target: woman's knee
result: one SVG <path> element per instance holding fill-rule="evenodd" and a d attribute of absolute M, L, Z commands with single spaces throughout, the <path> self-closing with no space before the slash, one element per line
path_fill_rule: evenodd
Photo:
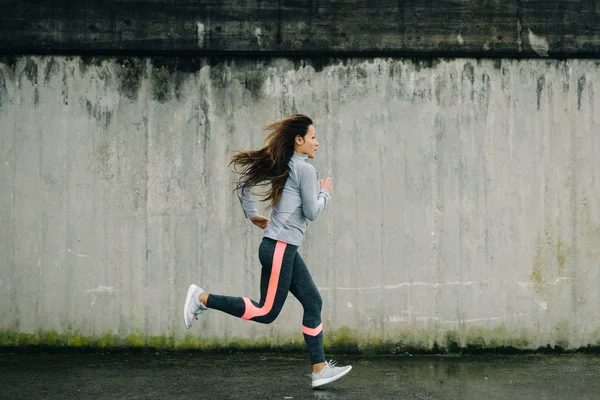
<path fill-rule="evenodd" d="M 320 313 L 322 309 L 323 302 L 321 297 L 319 293 L 317 293 L 315 300 L 315 307 L 318 311 Z"/>
<path fill-rule="evenodd" d="M 255 319 L 257 322 L 265 324 L 269 324 L 275 321 L 277 318 L 280 312 L 280 310 L 273 310 L 263 316 L 259 317 Z"/>
<path fill-rule="evenodd" d="M 303 305 L 305 312 L 309 312 L 313 314 L 320 315 L 322 310 L 322 303 L 323 305 L 322 299 L 319 293 L 317 291 L 316 294 L 310 297 Z"/>

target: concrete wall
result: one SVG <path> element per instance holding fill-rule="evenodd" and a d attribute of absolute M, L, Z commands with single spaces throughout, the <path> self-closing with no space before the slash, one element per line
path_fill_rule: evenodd
<path fill-rule="evenodd" d="M 567 1 L 563 0 L 492 0 L 484 1 L 462 0 L 368 0 L 263 1 L 229 0 L 218 1 L 150 0 L 137 1 L 123 0 L 81 0 L 76 2 L 56 0 L 51 2 L 27 1 L 5 1 L 0 16 L 0 53 L 25 54 L 37 53 L 60 54 L 108 53 L 139 54 L 174 52 L 199 54 L 226 53 L 296 55 L 373 53 L 378 56 L 385 54 L 424 56 L 483 57 L 596 57 L 600 51 L 600 0 Z"/>
<path fill-rule="evenodd" d="M 260 269 L 256 252 L 262 233 L 244 218 L 234 193 L 228 159 L 234 150 L 260 147 L 266 134 L 260 129 L 268 122 L 297 111 L 313 116 L 322 149 L 313 163 L 323 176 L 333 176 L 333 203 L 321 219 L 311 224 L 301 251 L 324 298 L 323 316 L 326 333 L 347 332 L 361 344 L 388 342 L 423 348 L 455 341 L 462 345 L 535 347 L 558 345 L 571 348 L 600 343 L 600 158 L 600 61 L 492 60 L 455 59 L 426 63 L 397 59 L 349 59 L 324 63 L 308 59 L 294 62 L 284 59 L 97 59 L 28 56 L 0 59 L 0 330 L 15 334 L 41 331 L 74 332 L 91 339 L 114 333 L 118 338 L 167 336 L 181 341 L 185 334 L 180 310 L 187 285 L 194 281 L 217 293 L 257 297 Z M 278 321 L 265 327 L 213 311 L 206 314 L 193 332 L 193 341 L 267 338 L 274 343 L 300 339 L 301 307 L 291 295 Z"/>

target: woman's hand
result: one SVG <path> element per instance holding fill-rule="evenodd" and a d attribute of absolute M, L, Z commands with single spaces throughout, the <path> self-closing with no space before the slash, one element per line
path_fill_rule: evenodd
<path fill-rule="evenodd" d="M 263 216 L 259 215 L 249 219 L 257 226 L 262 229 L 265 229 L 267 225 L 270 221 L 269 219 Z"/>
<path fill-rule="evenodd" d="M 320 186 L 322 189 L 326 189 L 329 193 L 331 196 L 332 192 L 332 180 L 330 177 L 326 178 L 325 183 L 322 178 L 321 180 L 320 178 Z"/>

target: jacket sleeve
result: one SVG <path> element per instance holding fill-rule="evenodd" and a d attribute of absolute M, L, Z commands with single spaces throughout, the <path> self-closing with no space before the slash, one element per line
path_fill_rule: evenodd
<path fill-rule="evenodd" d="M 319 182 L 317 173 L 313 166 L 307 163 L 300 168 L 298 172 L 300 192 L 303 212 L 306 218 L 313 221 L 321 215 L 325 209 L 329 199 L 330 195 L 328 191 L 319 187 Z"/>
<path fill-rule="evenodd" d="M 258 215 L 257 204 L 256 200 L 252 196 L 250 187 L 243 189 L 244 178 L 242 177 L 237 183 L 236 189 L 237 195 L 246 218 L 252 218 Z"/>

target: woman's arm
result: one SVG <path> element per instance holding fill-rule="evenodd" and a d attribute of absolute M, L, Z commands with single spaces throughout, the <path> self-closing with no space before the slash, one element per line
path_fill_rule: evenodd
<path fill-rule="evenodd" d="M 251 193 L 251 187 L 244 188 L 243 185 L 245 181 L 245 177 L 241 177 L 237 183 L 237 187 L 236 192 L 242 208 L 246 217 L 250 219 L 258 215 L 257 204 Z"/>
<path fill-rule="evenodd" d="M 250 187 L 244 188 L 243 187 L 244 180 L 243 176 L 237 183 L 237 190 L 236 188 L 237 195 L 245 215 L 249 219 L 257 226 L 262 229 L 265 229 L 270 220 L 267 218 L 258 214 L 257 206 L 257 202 L 252 196 Z"/>
<path fill-rule="evenodd" d="M 312 165 L 307 164 L 301 168 L 298 175 L 299 176 L 300 196 L 301 196 L 303 212 L 306 218 L 313 221 L 321 215 L 325 209 L 330 196 L 331 186 L 331 178 L 327 178 L 325 185 L 322 180 L 320 186 L 319 183 L 317 173 Z"/>

